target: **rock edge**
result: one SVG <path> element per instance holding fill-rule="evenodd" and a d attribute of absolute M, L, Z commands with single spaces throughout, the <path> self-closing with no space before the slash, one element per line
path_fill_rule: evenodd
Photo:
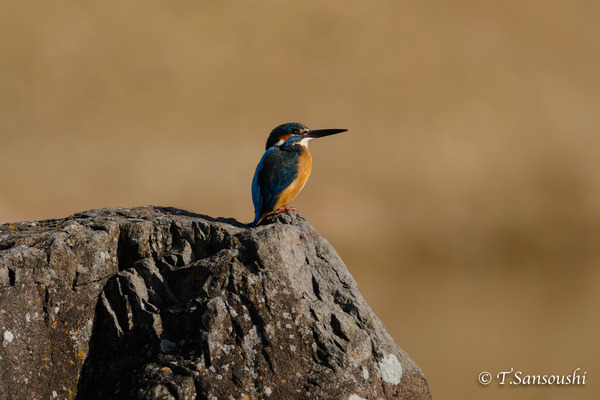
<path fill-rule="evenodd" d="M 295 211 L 269 218 L 266 224 L 253 229 L 232 219 L 217 219 L 177 209 L 160 207 L 142 207 L 130 209 L 105 209 L 82 212 L 63 219 L 0 225 L 0 325 L 3 349 L 0 364 L 0 397 L 36 399 L 60 398 L 209 399 L 431 399 L 426 380 L 417 365 L 396 344 L 359 293 L 357 285 L 333 247 Z"/>

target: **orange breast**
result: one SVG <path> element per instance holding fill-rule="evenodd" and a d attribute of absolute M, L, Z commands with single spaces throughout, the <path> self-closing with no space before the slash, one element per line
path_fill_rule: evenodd
<path fill-rule="evenodd" d="M 279 195 L 274 207 L 274 211 L 287 205 L 294 200 L 294 199 L 303 188 L 310 175 L 312 167 L 312 159 L 308 148 L 303 146 L 304 152 L 300 153 L 300 156 L 298 160 L 298 175 L 294 181 L 285 189 Z"/>

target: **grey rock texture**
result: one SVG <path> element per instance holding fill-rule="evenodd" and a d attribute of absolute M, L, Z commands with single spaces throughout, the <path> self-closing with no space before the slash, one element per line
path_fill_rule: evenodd
<path fill-rule="evenodd" d="M 352 277 L 333 247 L 294 211 L 268 218 L 265 225 L 252 229 L 233 220 L 216 219 L 172 208 L 145 207 L 132 209 L 106 209 L 83 212 L 64 219 L 0 225 L 0 339 L 3 343 L 0 361 L 0 398 L 29 399 L 338 399 L 431 399 L 427 381 L 416 364 L 398 347 L 361 296 Z"/>

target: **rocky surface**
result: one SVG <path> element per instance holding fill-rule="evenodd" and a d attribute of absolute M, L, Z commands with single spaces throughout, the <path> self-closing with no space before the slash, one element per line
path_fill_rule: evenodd
<path fill-rule="evenodd" d="M 431 399 L 427 383 L 419 368 L 395 343 L 359 293 L 357 285 L 333 247 L 294 211 L 268 218 L 265 225 L 252 229 L 233 220 L 215 219 L 177 209 L 146 207 L 131 209 L 109 209 L 86 211 L 65 219 L 0 225 L 0 338 L 3 342 L 0 360 L 0 398 L 29 399 L 345 399 Z"/>

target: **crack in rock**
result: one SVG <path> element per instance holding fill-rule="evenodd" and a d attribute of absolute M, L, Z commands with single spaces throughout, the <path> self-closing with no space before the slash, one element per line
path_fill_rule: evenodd
<path fill-rule="evenodd" d="M 3 353 L 0 362 L 0 398 L 17 398 L 14 393 L 26 393 L 28 399 L 68 398 L 85 399 L 242 399 L 431 399 L 426 379 L 416 364 L 396 344 L 359 293 L 355 280 L 331 245 L 295 211 L 268 217 L 264 224 L 254 229 L 230 219 L 217 219 L 174 208 L 142 207 L 138 208 L 90 210 L 64 219 L 0 225 L 0 324 Z"/>

